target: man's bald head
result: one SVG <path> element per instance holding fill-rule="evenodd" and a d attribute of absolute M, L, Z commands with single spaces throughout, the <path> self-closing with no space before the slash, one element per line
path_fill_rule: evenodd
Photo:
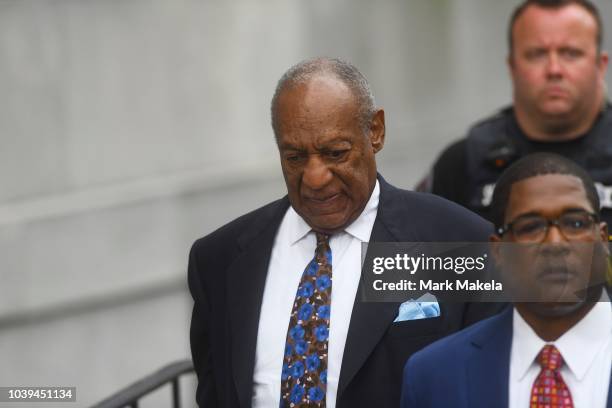
<path fill-rule="evenodd" d="M 316 58 L 303 61 L 290 68 L 281 78 L 278 82 L 271 104 L 271 121 L 277 142 L 279 138 L 278 131 L 278 112 L 277 105 L 280 94 L 287 89 L 310 82 L 313 78 L 318 77 L 330 76 L 338 79 L 342 82 L 352 91 L 359 109 L 359 121 L 364 132 L 367 130 L 373 115 L 376 111 L 376 107 L 374 99 L 368 83 L 366 79 L 356 67 L 349 63 L 339 59 L 325 58 Z"/>

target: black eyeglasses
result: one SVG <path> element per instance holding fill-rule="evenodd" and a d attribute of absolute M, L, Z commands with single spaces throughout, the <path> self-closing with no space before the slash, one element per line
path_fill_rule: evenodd
<path fill-rule="evenodd" d="M 551 225 L 556 226 L 567 240 L 574 240 L 586 237 L 591 232 L 593 227 L 599 220 L 599 215 L 585 211 L 569 211 L 556 218 L 551 220 L 539 215 L 528 215 L 520 216 L 511 222 L 497 229 L 497 234 L 502 236 L 509 231 L 518 242 L 537 243 L 542 242 L 545 238 Z"/>

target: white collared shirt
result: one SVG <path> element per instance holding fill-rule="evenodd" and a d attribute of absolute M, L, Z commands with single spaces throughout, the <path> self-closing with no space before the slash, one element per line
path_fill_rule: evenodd
<path fill-rule="evenodd" d="M 528 408 L 533 384 L 541 369 L 535 358 L 546 344 L 553 344 L 559 351 L 565 363 L 561 369 L 561 374 L 571 394 L 575 408 L 605 408 L 609 389 L 612 364 L 612 307 L 608 301 L 599 301 L 584 318 L 554 342 L 546 342 L 539 337 L 515 309 L 513 313 L 513 335 L 510 362 L 509 391 L 509 408 Z"/>
<path fill-rule="evenodd" d="M 290 207 L 284 217 L 274 242 L 265 285 L 259 322 L 254 370 L 252 404 L 254 408 L 278 407 L 280 402 L 281 376 L 287 330 L 292 307 L 300 279 L 305 268 L 314 256 L 316 245 L 315 234 L 307 223 Z M 331 236 L 330 243 L 332 254 L 332 286 L 327 379 L 326 406 L 330 408 L 335 407 L 338 382 L 347 334 L 361 271 L 361 244 L 369 241 L 377 213 L 380 190 L 378 180 L 367 204 L 359 217 L 342 232 Z"/>

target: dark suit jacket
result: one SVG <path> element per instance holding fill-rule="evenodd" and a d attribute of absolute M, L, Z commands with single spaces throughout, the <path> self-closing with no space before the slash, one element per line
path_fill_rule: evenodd
<path fill-rule="evenodd" d="M 285 197 L 239 218 L 196 242 L 190 253 L 188 277 L 190 291 L 195 301 L 191 327 L 191 345 L 194 364 L 198 378 L 197 400 L 201 407 L 249 407 L 251 403 L 256 340 L 260 310 L 270 254 L 275 236 L 290 201 Z M 357 295 L 354 305 L 340 373 L 337 398 L 337 407 L 395 407 L 399 405 L 402 370 L 405 362 L 412 354 L 435 340 L 454 332 L 499 310 L 499 306 L 491 308 L 461 303 L 441 304 L 441 317 L 392 323 L 398 312 L 399 303 L 363 303 Z M 455 204 L 433 195 L 404 191 L 387 184 L 379 175 L 380 189 L 379 207 L 371 236 L 371 242 L 485 241 L 492 230 L 491 225 L 478 216 Z"/>
<path fill-rule="evenodd" d="M 504 312 L 475 324 L 467 329 L 434 343 L 410 358 L 405 367 L 402 389 L 402 408 L 503 408 L 508 407 L 508 397 L 510 356 L 512 337 L 512 307 L 508 307 Z M 608 394 L 607 407 L 612 408 L 612 380 Z"/>

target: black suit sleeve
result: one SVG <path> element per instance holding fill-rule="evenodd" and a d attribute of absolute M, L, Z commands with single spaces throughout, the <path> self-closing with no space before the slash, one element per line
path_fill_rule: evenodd
<path fill-rule="evenodd" d="M 188 282 L 190 291 L 194 300 L 194 304 L 190 332 L 190 338 L 192 357 L 198 380 L 198 385 L 196 395 L 196 400 L 199 406 L 209 408 L 218 406 L 215 388 L 214 373 L 213 373 L 209 332 L 210 312 L 210 307 L 206 296 L 205 289 L 200 279 L 202 271 L 199 267 L 196 252 L 196 243 L 192 248 L 189 255 L 188 278 Z"/>

